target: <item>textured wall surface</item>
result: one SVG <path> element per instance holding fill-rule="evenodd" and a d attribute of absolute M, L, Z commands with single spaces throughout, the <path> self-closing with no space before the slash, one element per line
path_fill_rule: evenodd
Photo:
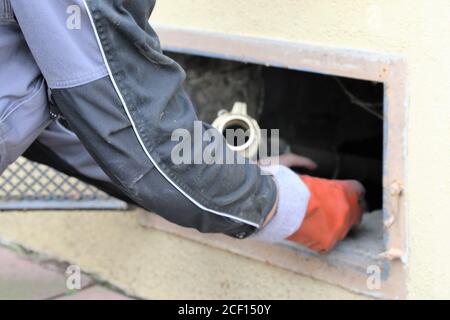
<path fill-rule="evenodd" d="M 338 47 L 363 49 L 401 54 L 407 63 L 407 78 L 409 90 L 407 170 L 406 193 L 409 242 L 408 296 L 412 298 L 450 297 L 450 257 L 447 246 L 450 242 L 450 150 L 449 146 L 450 128 L 450 44 L 449 37 L 450 6 L 447 0 L 359 0 L 349 1 L 327 0 L 189 0 L 159 0 L 153 20 L 158 23 L 234 34 L 273 38 Z M 81 265 L 86 271 L 95 273 L 134 294 L 149 298 L 350 298 L 358 297 L 342 289 L 189 241 L 159 232 L 140 228 L 133 216 L 119 213 L 41 213 L 0 214 L 0 236 Z"/>
<path fill-rule="evenodd" d="M 97 275 L 132 295 L 152 299 L 290 299 L 313 298 L 332 298 L 353 299 L 359 297 L 343 289 L 328 286 L 320 282 L 227 252 L 158 231 L 144 228 L 138 224 L 137 213 L 103 212 L 28 212 L 30 213 L 0 214 L 0 234 L 3 241 L 19 241 L 23 245 L 33 250 L 80 265 L 83 271 Z"/>
<path fill-rule="evenodd" d="M 213 0 L 165 0 L 158 3 L 154 21 L 158 23 L 234 34 L 267 37 L 338 47 L 364 49 L 401 54 L 406 61 L 410 104 L 408 112 L 408 136 L 406 193 L 409 240 L 409 296 L 418 298 L 433 297 L 450 297 L 450 255 L 447 247 L 450 242 L 450 208 L 450 62 L 450 32 L 448 27 L 450 20 L 450 3 L 445 0 L 428 1 L 424 0 L 360 0 L 356 1 L 320 0 L 231 0 L 227 1 Z"/>

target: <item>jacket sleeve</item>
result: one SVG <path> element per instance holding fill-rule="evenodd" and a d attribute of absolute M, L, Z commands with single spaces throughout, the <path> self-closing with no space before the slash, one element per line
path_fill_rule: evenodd
<path fill-rule="evenodd" d="M 221 136 L 206 142 L 201 139 L 198 147 L 193 142 L 190 148 L 191 161 L 180 163 L 173 161 L 173 152 L 179 143 L 171 137 L 178 129 L 194 138 L 199 125 L 202 133 L 212 128 L 207 124 L 198 122 L 191 102 L 183 90 L 184 72 L 178 64 L 163 54 L 157 36 L 148 22 L 155 0 L 113 1 L 93 0 L 32 2 L 25 0 L 12 0 L 12 5 L 26 40 L 51 89 L 52 96 L 60 112 L 92 156 L 125 195 L 144 208 L 150 210 L 179 225 L 195 228 L 203 232 L 217 232 L 243 239 L 260 227 L 276 201 L 276 187 L 272 177 L 261 174 L 260 169 L 254 164 L 231 164 L 198 162 L 193 160 L 213 145 L 219 154 L 230 154 Z M 80 15 L 79 26 L 76 21 L 77 11 Z"/>

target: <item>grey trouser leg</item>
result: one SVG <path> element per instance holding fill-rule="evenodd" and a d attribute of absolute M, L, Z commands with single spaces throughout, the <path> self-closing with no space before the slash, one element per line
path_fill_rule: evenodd
<path fill-rule="evenodd" d="M 71 131 L 66 128 L 57 120 L 56 120 L 47 127 L 38 138 L 37 141 L 49 148 L 63 160 L 78 171 L 82 175 L 100 181 L 110 182 L 109 178 L 93 159 L 80 142 L 77 136 Z"/>
<path fill-rule="evenodd" d="M 6 167 L 17 159 L 41 133 L 51 121 L 47 106 L 47 89 L 43 78 L 28 48 L 18 25 L 14 19 L 9 3 L 2 0 L 0 4 L 0 173 L 4 171 Z"/>
<path fill-rule="evenodd" d="M 15 20 L 12 9 L 8 1 L 0 0 L 0 147 L 0 173 L 26 151 L 36 139 L 51 150 L 74 168 L 82 175 L 100 181 L 110 181 L 106 175 L 88 153 L 75 134 L 65 128 L 57 121 L 52 121 L 48 108 L 47 85 L 26 43 L 18 24 Z"/>

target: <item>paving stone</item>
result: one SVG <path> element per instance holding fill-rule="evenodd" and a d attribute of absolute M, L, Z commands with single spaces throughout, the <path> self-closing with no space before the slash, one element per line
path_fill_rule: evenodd
<path fill-rule="evenodd" d="M 58 296 L 64 295 L 69 292 L 66 286 L 65 264 L 55 262 L 47 261 L 42 264 L 29 260 L 19 254 L 5 248 L 0 247 L 0 300 L 28 300 L 49 299 Z M 82 274 L 81 279 L 81 287 L 85 288 L 95 283 L 89 276 Z"/>
<path fill-rule="evenodd" d="M 0 299 L 47 299 L 62 294 L 67 291 L 66 286 L 66 279 L 64 275 L 59 273 L 48 270 L 36 263 L 30 261 L 11 251 L 4 248 L 0 248 Z"/>

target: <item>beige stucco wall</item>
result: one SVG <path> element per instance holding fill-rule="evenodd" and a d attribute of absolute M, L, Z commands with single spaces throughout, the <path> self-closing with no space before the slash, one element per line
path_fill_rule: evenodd
<path fill-rule="evenodd" d="M 153 21 L 164 24 L 236 34 L 285 39 L 302 42 L 380 51 L 401 54 L 406 61 L 409 92 L 409 101 L 407 137 L 408 142 L 406 194 L 408 225 L 408 297 L 417 298 L 450 297 L 450 256 L 448 248 L 450 241 L 450 142 L 450 40 L 450 3 L 445 0 L 377 0 L 227 0 L 159 0 Z M 0 213 L 0 237 L 23 244 L 36 250 L 80 264 L 86 271 L 95 273 L 135 295 L 151 298 L 354 298 L 361 297 L 342 289 L 235 255 L 157 231 L 141 229 L 134 214 L 69 212 Z"/>
<path fill-rule="evenodd" d="M 339 47 L 373 50 L 401 54 L 407 62 L 410 106 L 408 112 L 406 193 L 409 239 L 409 269 L 408 288 L 410 297 L 450 297 L 450 231 L 450 135 L 450 3 L 446 0 L 355 0 L 351 1 L 335 0 L 225 0 L 165 0 L 158 3 L 154 21 L 159 23 L 236 34 L 276 38 Z"/>

